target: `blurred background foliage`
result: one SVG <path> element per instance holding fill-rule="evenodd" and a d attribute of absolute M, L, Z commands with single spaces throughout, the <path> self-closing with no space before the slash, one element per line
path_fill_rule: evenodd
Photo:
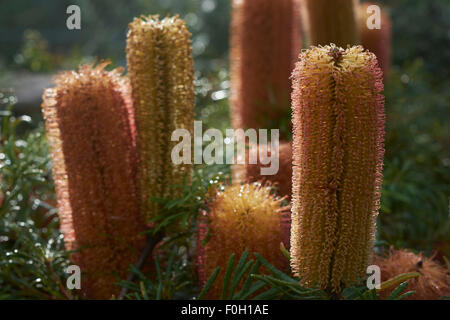
<path fill-rule="evenodd" d="M 128 23 L 136 16 L 143 14 L 179 14 L 187 23 L 193 35 L 193 49 L 196 72 L 196 119 L 203 120 L 204 126 L 224 129 L 230 126 L 228 112 L 229 78 L 228 65 L 230 1 L 214 0 L 141 0 L 131 1 L 81 0 L 77 1 L 29 0 L 8 0 L 0 2 L 0 189 L 0 266 L 0 299 L 13 297 L 70 298 L 60 287 L 67 259 L 59 231 L 46 141 L 40 114 L 40 94 L 28 109 L 10 109 L 13 104 L 20 106 L 21 97 L 15 98 L 21 88 L 12 84 L 22 74 L 44 76 L 45 81 L 37 84 L 40 93 L 51 75 L 60 70 L 76 68 L 78 64 L 106 58 L 111 59 L 115 66 L 125 66 L 125 41 Z M 392 54 L 393 68 L 385 84 L 387 124 L 386 151 L 382 200 L 378 232 L 379 244 L 425 251 L 429 255 L 435 252 L 440 260 L 450 255 L 450 128 L 450 76 L 450 2 L 446 0 L 423 1 L 417 0 L 381 0 L 393 23 Z M 66 27 L 66 7 L 74 3 L 81 7 L 82 30 L 69 31 Z M 208 182 L 216 169 L 228 173 L 228 168 L 213 168 L 201 178 Z M 183 279 L 193 276 L 183 263 Z M 183 252 L 182 247 L 174 247 L 175 252 Z M 186 261 L 185 253 L 176 256 Z M 139 286 L 139 295 L 145 295 Z M 34 117 L 23 116 L 24 112 Z"/>

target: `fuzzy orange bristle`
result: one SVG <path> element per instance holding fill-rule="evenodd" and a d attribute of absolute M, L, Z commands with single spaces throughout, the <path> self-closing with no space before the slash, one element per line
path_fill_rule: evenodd
<path fill-rule="evenodd" d="M 299 16 L 294 0 L 233 0 L 232 5 L 231 38 L 230 60 L 231 68 L 231 116 L 233 128 L 278 128 L 283 125 L 289 126 L 291 83 L 289 77 L 296 59 L 302 47 Z"/>
<path fill-rule="evenodd" d="M 261 168 L 268 166 L 260 164 L 259 157 L 254 156 L 259 154 L 260 148 L 264 148 L 264 153 L 267 153 L 267 149 L 269 149 L 268 155 L 270 156 L 270 144 L 267 146 L 258 146 L 255 148 L 248 148 L 245 164 L 236 164 L 232 166 L 233 180 L 233 184 L 248 183 L 252 183 L 258 181 L 270 181 L 278 190 L 278 194 L 283 197 L 285 196 L 290 200 L 292 189 L 292 144 L 289 142 L 280 142 L 279 147 L 279 169 L 277 173 L 273 175 L 261 175 Z M 250 164 L 249 159 L 254 157 L 258 159 L 257 164 Z"/>
<path fill-rule="evenodd" d="M 408 291 L 413 290 L 416 292 L 406 299 L 421 300 L 434 300 L 444 296 L 450 297 L 450 281 L 449 270 L 435 262 L 430 258 L 424 257 L 422 253 L 416 254 L 406 249 L 400 250 L 395 250 L 391 249 L 389 255 L 384 258 L 379 256 L 375 256 L 373 264 L 378 265 L 381 270 L 381 278 L 383 282 L 403 273 L 414 272 L 420 273 L 419 277 L 408 280 L 408 285 L 405 290 Z M 393 290 L 385 290 L 380 292 L 380 296 L 385 298 Z"/>
<path fill-rule="evenodd" d="M 42 107 L 51 154 L 53 175 L 58 201 L 58 212 L 67 250 L 83 249 L 71 257 L 82 270 L 82 297 L 94 299 L 107 299 L 119 292 L 116 276 L 124 277 L 130 264 L 136 262 L 140 251 L 145 244 L 145 237 L 139 234 L 145 229 L 137 203 L 135 174 L 136 170 L 136 158 L 133 137 L 132 110 L 129 84 L 126 78 L 121 77 L 122 69 L 106 71 L 105 66 L 109 63 L 102 63 L 95 67 L 88 65 L 80 66 L 78 71 L 62 72 L 55 79 L 56 87 L 44 91 Z"/>

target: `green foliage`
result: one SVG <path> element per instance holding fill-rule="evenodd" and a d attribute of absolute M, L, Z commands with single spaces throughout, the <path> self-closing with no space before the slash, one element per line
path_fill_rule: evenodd
<path fill-rule="evenodd" d="M 48 43 L 42 36 L 38 31 L 32 30 L 26 30 L 24 33 L 24 39 L 22 48 L 20 53 L 15 56 L 15 61 L 20 67 L 28 69 L 34 72 L 48 72 L 54 70 L 57 64 L 56 57 L 52 55 L 49 51 L 48 47 Z"/>
<path fill-rule="evenodd" d="M 431 86 L 429 81 L 430 75 L 426 73 L 421 60 L 416 60 L 414 64 L 405 66 L 401 72 L 395 70 L 387 83 L 386 90 L 387 133 L 381 213 L 379 217 L 379 238 L 398 247 L 404 247 L 425 250 L 429 253 L 440 243 L 450 243 L 450 221 L 448 217 L 448 211 L 450 192 L 450 160 L 450 129 L 448 123 L 450 112 L 448 105 L 450 95 L 447 89 L 450 83 L 446 82 L 439 86 Z"/>
<path fill-rule="evenodd" d="M 121 62 L 125 65 L 125 31 L 132 18 L 143 14 L 159 13 L 161 16 L 179 14 L 187 23 L 189 28 L 193 35 L 193 53 L 196 60 L 196 70 L 217 70 L 227 63 L 215 59 L 225 57 L 228 49 L 228 43 L 229 1 L 210 0 L 206 1 L 192 0 L 183 0 L 169 1 L 165 0 L 139 1 L 116 0 L 114 5 L 105 0 L 79 0 L 74 3 L 64 1 L 42 0 L 38 2 L 33 0 L 0 2 L 0 41 L 2 45 L 2 50 L 0 54 L 0 64 L 12 64 L 17 53 L 23 46 L 22 40 L 26 29 L 32 29 L 39 32 L 48 42 L 48 50 L 53 53 L 61 54 L 65 57 L 77 54 L 81 57 L 107 57 L 114 62 Z M 81 30 L 68 31 L 66 25 L 66 8 L 71 4 L 75 4 L 81 7 Z M 91 35 L 94 29 L 95 36 Z"/>
<path fill-rule="evenodd" d="M 195 293 L 195 285 L 192 281 L 189 267 L 186 266 L 185 256 L 185 252 L 176 246 L 167 254 L 159 254 L 155 256 L 154 263 L 154 267 L 155 271 L 152 276 L 147 275 L 133 265 L 130 266 L 130 270 L 136 277 L 135 281 L 122 280 L 117 283 L 122 287 L 128 289 L 128 292 L 124 299 L 150 300 L 169 299 L 190 299 Z M 164 265 L 159 259 L 164 258 Z M 156 278 L 154 274 L 156 272 Z"/>
<path fill-rule="evenodd" d="M 394 54 L 393 59 L 395 65 L 400 65 L 405 62 L 412 63 L 418 56 L 424 59 L 426 71 L 433 74 L 434 82 L 439 82 L 449 78 L 449 69 L 441 66 L 446 66 L 450 64 L 450 53 L 447 49 L 450 45 L 450 38 L 447 33 L 450 28 L 450 2 L 446 0 L 420 1 L 414 0 L 382 0 L 381 2 L 386 5 L 389 14 L 392 20 L 393 34 L 392 49 Z"/>
<path fill-rule="evenodd" d="M 341 295 L 331 297 L 325 292 L 319 289 L 303 287 L 300 283 L 299 279 L 291 276 L 279 270 L 271 264 L 258 253 L 252 253 L 256 260 L 250 259 L 249 251 L 245 251 L 240 258 L 239 262 L 235 265 L 235 254 L 231 255 L 225 272 L 224 281 L 222 285 L 223 291 L 221 299 L 232 300 L 242 300 L 246 299 L 261 300 L 276 300 L 280 299 L 299 300 L 323 300 L 327 299 L 358 300 L 379 300 L 380 296 L 375 289 L 370 290 L 365 286 L 358 286 L 344 289 Z M 397 286 L 387 298 L 387 300 L 402 300 L 415 292 L 412 291 L 404 292 L 408 282 L 404 282 Z M 203 299 L 221 271 L 218 266 L 208 280 L 197 299 Z M 241 283 L 241 290 L 236 292 L 237 285 Z M 362 278 L 361 282 L 365 282 Z"/>
<path fill-rule="evenodd" d="M 54 197 L 53 185 L 50 180 L 50 166 L 46 141 L 42 127 L 19 136 L 18 131 L 32 121 L 27 115 L 17 118 L 13 116 L 10 106 L 0 111 L 0 137 L 1 181 L 0 190 L 6 197 L 0 208 L 0 299 L 57 299 L 72 298 L 72 294 L 65 290 L 65 276 L 64 269 L 68 264 L 68 252 L 64 251 L 63 239 L 58 229 L 58 220 L 54 206 Z"/>

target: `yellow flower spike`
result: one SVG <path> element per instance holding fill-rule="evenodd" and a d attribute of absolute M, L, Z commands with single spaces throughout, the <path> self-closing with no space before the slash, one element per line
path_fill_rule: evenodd
<path fill-rule="evenodd" d="M 293 74 L 293 164 L 292 218 L 291 237 L 291 265 L 295 274 L 301 277 L 302 283 L 309 286 L 316 285 L 330 292 L 338 292 L 365 274 L 372 249 L 375 230 L 375 220 L 378 213 L 381 186 L 384 130 L 384 104 L 382 76 L 375 56 L 358 45 L 344 49 L 332 45 L 316 47 L 302 52 Z"/>
<path fill-rule="evenodd" d="M 182 192 L 169 186 L 182 185 L 185 180 L 190 182 L 191 164 L 173 164 L 171 157 L 171 150 L 179 141 L 171 141 L 171 134 L 176 129 L 187 129 L 192 135 L 193 127 L 194 93 L 193 74 L 193 63 L 191 51 L 191 35 L 186 26 L 184 21 L 177 16 L 164 18 L 160 21 L 159 16 L 143 16 L 133 20 L 129 25 L 129 31 L 127 37 L 127 60 L 128 72 L 131 84 L 137 131 L 138 175 L 141 211 L 147 221 L 157 215 L 158 208 L 157 204 L 151 201 L 151 197 L 175 197 Z"/>
<path fill-rule="evenodd" d="M 288 237 L 289 213 L 288 208 L 281 205 L 282 199 L 273 197 L 270 185 L 261 185 L 256 183 L 254 184 L 235 185 L 226 188 L 224 192 L 219 192 L 211 205 L 208 213 L 204 213 L 200 218 L 197 252 L 200 282 L 203 286 L 216 267 L 220 266 L 222 270 L 209 292 L 208 298 L 219 299 L 221 294 L 224 275 L 230 257 L 234 252 L 238 260 L 246 249 L 251 253 L 256 252 L 260 254 L 272 264 L 278 268 L 287 267 L 287 260 L 280 249 L 280 242 L 288 243 Z"/>

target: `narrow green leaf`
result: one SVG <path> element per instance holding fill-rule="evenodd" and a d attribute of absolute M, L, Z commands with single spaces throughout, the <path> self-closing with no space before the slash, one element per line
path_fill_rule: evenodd
<path fill-rule="evenodd" d="M 205 285 L 201 291 L 198 297 L 199 300 L 203 299 L 206 294 L 207 294 L 217 277 L 220 271 L 220 267 L 217 267 L 213 272 L 207 281 Z"/>
<path fill-rule="evenodd" d="M 392 292 L 387 298 L 386 300 L 393 300 L 398 297 L 401 293 L 406 287 L 408 284 L 408 282 L 406 281 L 402 283 L 394 290 Z"/>
<path fill-rule="evenodd" d="M 223 300 L 226 299 L 226 294 L 228 290 L 230 282 L 231 277 L 231 273 L 232 274 L 236 256 L 235 256 L 234 252 L 229 259 L 226 271 L 223 286 L 222 295 L 221 299 Z"/>
<path fill-rule="evenodd" d="M 235 275 L 233 279 L 232 285 L 229 296 L 229 299 L 233 299 L 232 298 L 237 287 L 240 282 L 245 274 L 249 269 L 254 262 L 255 261 L 251 260 L 246 263 L 246 264 L 238 274 L 237 275 L 235 270 Z"/>

